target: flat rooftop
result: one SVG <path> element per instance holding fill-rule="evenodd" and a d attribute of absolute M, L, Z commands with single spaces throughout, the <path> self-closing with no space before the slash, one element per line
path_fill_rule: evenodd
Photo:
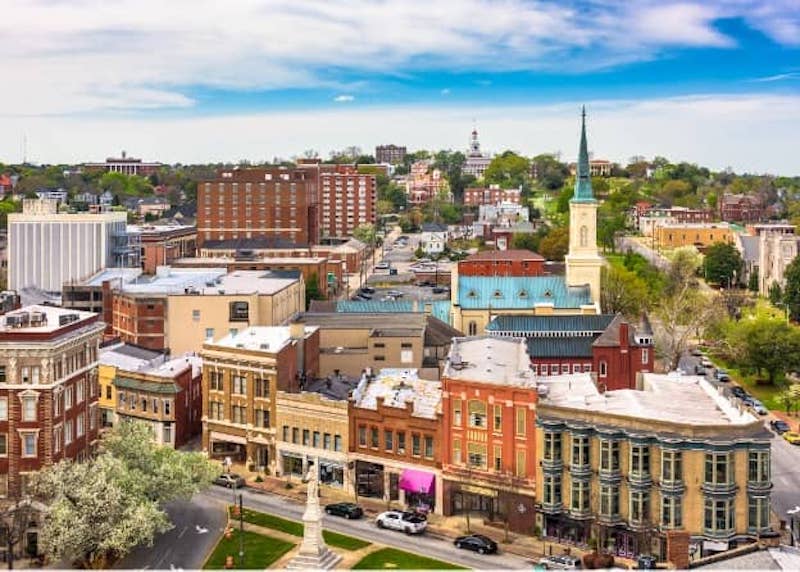
<path fill-rule="evenodd" d="M 417 369 L 384 368 L 374 377 L 364 375 L 353 393 L 354 406 L 365 409 L 376 410 L 378 399 L 382 397 L 384 406 L 405 409 L 408 403 L 412 403 L 412 416 L 432 419 L 436 419 L 437 413 L 441 413 L 441 401 L 442 397 L 441 382 L 419 379 Z"/>
<path fill-rule="evenodd" d="M 207 342 L 207 345 L 223 348 L 232 348 L 275 353 L 279 351 L 292 340 L 289 326 L 251 326 L 240 332 L 228 335 L 214 342 Z M 309 335 L 319 328 L 307 325 L 304 329 L 305 335 Z"/>
<path fill-rule="evenodd" d="M 164 353 L 124 343 L 118 343 L 113 345 L 102 347 L 99 352 L 99 361 L 101 365 L 111 366 L 128 371 L 142 371 L 151 367 L 156 364 L 160 364 L 164 362 L 166 358 Z"/>
<path fill-rule="evenodd" d="M 635 418 L 697 426 L 717 426 L 721 425 L 742 426 L 757 422 L 757 418 L 746 410 L 740 410 L 728 399 L 718 392 L 714 386 L 703 377 L 682 375 L 675 373 L 665 374 L 643 373 L 643 390 L 625 389 L 600 393 L 590 373 L 549 377 L 538 377 L 540 405 L 549 405 L 589 412 L 607 413 Z"/>
<path fill-rule="evenodd" d="M 127 225 L 126 230 L 129 234 L 154 234 L 167 233 L 179 231 L 191 231 L 196 230 L 196 227 L 192 225 L 168 224 L 158 224 L 154 225 Z"/>
<path fill-rule="evenodd" d="M 144 272 L 139 268 L 107 268 L 100 271 L 79 285 L 102 287 L 102 283 L 106 281 L 112 282 L 112 287 L 119 287 L 120 284 L 127 284 L 137 279 Z"/>
<path fill-rule="evenodd" d="M 203 294 L 274 294 L 297 282 L 300 275 L 285 271 L 255 270 L 237 270 L 228 274 L 222 275 L 214 286 L 206 285 L 199 290 Z"/>
<path fill-rule="evenodd" d="M 490 384 L 535 388 L 537 383 L 530 369 L 530 361 L 527 351 L 527 341 L 523 338 L 485 336 L 453 338 L 449 355 L 442 376 L 451 379 Z"/>
<path fill-rule="evenodd" d="M 282 264 L 305 265 L 311 265 L 324 263 L 329 259 L 315 256 L 309 257 L 280 257 L 256 256 L 251 258 L 224 256 L 226 257 L 188 257 L 173 259 L 172 264 L 180 267 L 203 266 L 219 267 L 222 264 L 230 264 L 234 263 L 247 264 L 263 264 L 278 265 Z"/>
<path fill-rule="evenodd" d="M 97 317 L 97 314 L 90 312 L 71 310 L 53 306 L 37 305 L 30 305 L 8 313 L 0 317 L 0 332 L 5 334 L 12 333 L 51 333 L 72 324 Z"/>
<path fill-rule="evenodd" d="M 337 312 L 325 313 L 313 313 L 307 312 L 297 317 L 296 322 L 317 326 L 323 329 L 343 329 L 416 330 L 423 329 L 427 323 L 424 313 L 404 313 L 400 314 L 382 313 L 378 314 Z"/>

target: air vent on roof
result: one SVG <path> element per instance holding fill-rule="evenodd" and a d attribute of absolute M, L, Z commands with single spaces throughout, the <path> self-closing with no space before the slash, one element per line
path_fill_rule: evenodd
<path fill-rule="evenodd" d="M 240 343 L 237 343 L 236 346 L 236 348 L 244 348 L 244 344 Z"/>
<path fill-rule="evenodd" d="M 75 313 L 68 314 L 63 314 L 59 316 L 59 327 L 79 320 L 79 315 Z"/>
<path fill-rule="evenodd" d="M 269 344 L 267 343 L 263 343 L 258 347 L 263 350 L 268 350 L 269 348 Z"/>

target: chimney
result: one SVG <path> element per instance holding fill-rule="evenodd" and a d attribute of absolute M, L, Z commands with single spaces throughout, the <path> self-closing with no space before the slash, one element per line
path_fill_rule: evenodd
<path fill-rule="evenodd" d="M 625 322 L 620 323 L 619 331 L 620 337 L 619 341 L 620 343 L 620 347 L 625 348 L 629 347 L 629 323 Z"/>

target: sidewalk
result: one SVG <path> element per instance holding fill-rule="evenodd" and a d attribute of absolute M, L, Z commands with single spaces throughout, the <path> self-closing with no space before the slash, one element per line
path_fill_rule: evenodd
<path fill-rule="evenodd" d="M 531 536 L 509 532 L 508 537 L 509 542 L 505 542 L 505 533 L 503 529 L 485 524 L 482 519 L 474 517 L 470 519 L 470 532 L 484 534 L 497 542 L 501 551 L 535 561 L 545 555 L 556 555 L 569 554 L 581 558 L 587 551 L 574 546 L 563 545 L 547 540 L 541 540 Z M 364 510 L 366 518 L 373 518 L 388 508 L 403 509 L 398 502 L 391 502 L 389 508 L 385 501 L 370 498 L 360 497 L 356 500 L 353 494 L 348 494 L 337 488 L 320 485 L 320 499 L 322 505 L 338 502 L 357 502 Z M 288 479 L 265 476 L 260 484 L 248 477 L 248 486 L 253 489 L 258 489 L 270 494 L 274 494 L 303 504 L 306 499 L 306 486 L 297 478 Z M 426 534 L 444 539 L 449 541 L 466 533 L 466 520 L 463 515 L 447 517 L 431 513 L 428 517 L 428 528 Z M 633 568 L 634 562 L 615 556 L 616 566 Z M 286 488 L 288 482 L 292 484 L 292 488 Z"/>

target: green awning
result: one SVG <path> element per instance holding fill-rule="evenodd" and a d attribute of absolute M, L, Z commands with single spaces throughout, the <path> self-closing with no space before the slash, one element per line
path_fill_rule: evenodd
<path fill-rule="evenodd" d="M 170 380 L 171 381 L 159 382 L 146 381 L 119 376 L 114 378 L 113 384 L 118 389 L 129 389 L 154 393 L 169 394 L 175 394 L 181 392 L 182 388 Z"/>

